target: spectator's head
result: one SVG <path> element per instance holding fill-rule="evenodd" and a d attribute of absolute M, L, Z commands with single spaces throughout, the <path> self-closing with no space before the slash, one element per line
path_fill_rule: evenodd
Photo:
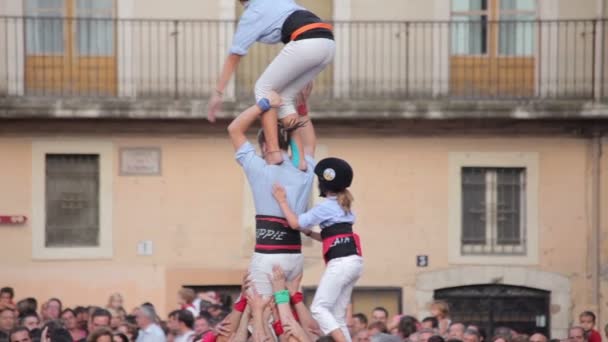
<path fill-rule="evenodd" d="M 428 339 L 428 342 L 445 342 L 445 340 L 442 336 L 436 335 L 432 336 L 432 337 Z"/>
<path fill-rule="evenodd" d="M 172 324 L 168 327 L 177 335 L 180 335 L 186 333 L 194 328 L 194 318 L 191 312 L 187 310 L 177 310 L 172 312 L 169 316 L 169 323 Z"/>
<path fill-rule="evenodd" d="M 487 340 L 487 335 L 484 329 L 478 326 L 472 325 L 468 325 L 470 326 L 466 328 L 469 329 L 471 329 L 477 331 L 479 335 L 480 341 L 482 341 L 482 342 Z"/>
<path fill-rule="evenodd" d="M 14 291 L 12 287 L 4 287 L 0 289 L 0 304 L 12 304 L 13 302 L 14 295 Z"/>
<path fill-rule="evenodd" d="M 118 333 L 114 333 L 113 338 L 113 342 L 130 342 L 129 337 L 123 333 L 117 332 Z"/>
<path fill-rule="evenodd" d="M 14 328 L 14 329 L 10 331 L 9 338 L 9 342 L 32 342 L 30 331 L 25 327 L 21 326 L 21 327 Z"/>
<path fill-rule="evenodd" d="M 89 312 L 87 308 L 80 306 L 79 306 L 74 309 L 74 312 L 76 316 L 77 323 L 79 328 L 84 330 L 88 329 Z"/>
<path fill-rule="evenodd" d="M 112 317 L 109 311 L 105 309 L 99 308 L 95 308 L 90 317 L 89 323 L 89 327 L 88 331 L 91 332 L 101 328 L 110 328 L 110 324 L 112 319 Z"/>
<path fill-rule="evenodd" d="M 144 329 L 150 325 L 155 323 L 157 316 L 153 306 L 148 305 L 144 304 L 139 307 L 137 311 L 136 317 L 136 321 L 139 328 Z"/>
<path fill-rule="evenodd" d="M 536 333 L 532 335 L 531 335 L 529 339 L 529 342 L 548 342 L 548 340 L 546 336 L 540 333 Z"/>
<path fill-rule="evenodd" d="M 507 327 L 497 327 L 494 331 L 494 337 L 501 337 L 507 342 L 512 342 L 514 337 L 513 330 Z"/>
<path fill-rule="evenodd" d="M 510 339 L 507 338 L 503 336 L 494 336 L 491 341 L 492 342 L 510 342 Z"/>
<path fill-rule="evenodd" d="M 414 317 L 407 315 L 401 318 L 398 324 L 398 332 L 400 336 L 404 339 L 408 338 L 417 331 L 417 325 L 418 321 Z"/>
<path fill-rule="evenodd" d="M 435 331 L 432 329 L 423 329 L 418 332 L 418 341 L 421 342 L 428 342 L 431 337 L 435 335 Z"/>
<path fill-rule="evenodd" d="M 196 297 L 195 291 L 189 288 L 183 288 L 179 290 L 178 295 L 178 304 L 181 306 L 188 305 L 192 304 Z"/>
<path fill-rule="evenodd" d="M 121 294 L 119 293 L 114 293 L 112 294 L 111 294 L 108 300 L 107 308 L 109 308 L 117 310 L 121 308 L 123 308 L 124 300 Z"/>
<path fill-rule="evenodd" d="M 368 320 L 366 316 L 362 313 L 358 313 L 353 315 L 352 320 L 352 336 L 356 336 L 358 332 L 363 331 L 361 330 L 366 330 L 368 325 Z"/>
<path fill-rule="evenodd" d="M 464 324 L 458 322 L 454 322 L 450 324 L 450 325 L 447 332 L 448 338 L 449 339 L 456 339 L 462 341 L 463 341 L 464 337 L 465 328 Z"/>
<path fill-rule="evenodd" d="M 123 334 L 127 336 L 130 342 L 131 341 L 136 341 L 138 334 L 138 329 L 137 325 L 125 322 L 120 325 L 117 330 L 118 332 Z"/>
<path fill-rule="evenodd" d="M 72 337 L 67 329 L 64 328 L 62 322 L 59 320 L 50 320 L 43 326 L 42 331 L 47 330 L 46 334 L 50 341 L 55 342 L 72 342 Z"/>
<path fill-rule="evenodd" d="M 194 328 L 196 334 L 199 335 L 204 333 L 210 330 L 211 328 L 211 322 L 212 318 L 210 314 L 206 312 L 201 312 L 199 316 L 195 319 Z"/>
<path fill-rule="evenodd" d="M 371 337 L 371 342 L 402 342 L 402 340 L 397 336 L 392 335 L 384 333 L 380 333 L 375 335 Z"/>
<path fill-rule="evenodd" d="M 69 308 L 63 310 L 60 316 L 66 329 L 70 330 L 70 331 L 78 328 L 77 322 L 76 320 L 76 316 L 73 310 Z"/>
<path fill-rule="evenodd" d="M 94 331 L 88 336 L 87 341 L 88 342 L 113 342 L 113 335 L 112 331 L 108 328 L 99 328 Z"/>
<path fill-rule="evenodd" d="M 590 311 L 583 311 L 579 316 L 579 323 L 582 328 L 587 332 L 591 331 L 595 327 L 596 321 L 596 317 L 594 313 Z"/>
<path fill-rule="evenodd" d="M 39 328 L 40 324 L 40 320 L 38 314 L 34 311 L 28 311 L 21 314 L 19 321 L 20 325 L 25 327 L 30 331 L 35 330 L 33 329 Z"/>
<path fill-rule="evenodd" d="M 438 319 L 443 319 L 449 317 L 450 312 L 449 311 L 449 305 L 446 301 L 440 300 L 436 300 L 431 303 L 430 307 L 430 311 L 432 315 Z"/>
<path fill-rule="evenodd" d="M 363 329 L 356 333 L 356 334 L 352 340 L 354 342 L 370 342 L 370 338 L 371 338 L 369 331 L 367 329 Z"/>
<path fill-rule="evenodd" d="M 219 319 L 219 318 L 223 313 L 222 306 L 218 304 L 213 304 L 209 306 L 207 310 L 210 315 L 215 319 Z"/>
<path fill-rule="evenodd" d="M 16 305 L 17 311 L 21 314 L 28 312 L 37 312 L 38 310 L 38 303 L 36 299 L 31 297 L 29 297 L 18 301 Z"/>
<path fill-rule="evenodd" d="M 587 339 L 584 328 L 580 326 L 574 326 L 569 329 L 568 339 L 572 342 L 587 342 Z"/>
<path fill-rule="evenodd" d="M 108 312 L 110 312 L 112 318 L 111 319 L 110 326 L 112 330 L 116 330 L 118 327 L 124 320 L 126 316 L 125 311 L 120 308 L 121 309 L 117 309 L 107 308 Z"/>
<path fill-rule="evenodd" d="M 370 324 L 369 323 L 368 329 L 372 337 L 377 335 L 380 334 L 388 334 L 388 330 L 387 325 L 381 322 L 374 322 Z"/>
<path fill-rule="evenodd" d="M 425 329 L 434 329 L 438 328 L 438 320 L 436 317 L 431 316 L 424 318 L 422 321 L 422 327 Z"/>
<path fill-rule="evenodd" d="M 1 307 L 0 310 L 0 331 L 2 331 L 7 334 L 15 327 L 15 312 L 12 308 L 8 307 Z"/>
<path fill-rule="evenodd" d="M 50 298 L 43 306 L 43 316 L 45 320 L 58 320 L 62 311 L 62 302 L 57 298 Z"/>
<path fill-rule="evenodd" d="M 480 342 L 481 340 L 481 338 L 478 330 L 474 329 L 467 329 L 464 333 L 463 338 L 463 342 Z"/>
<path fill-rule="evenodd" d="M 385 324 L 386 325 L 388 321 L 388 310 L 383 307 L 376 307 L 372 312 L 372 322 L 381 322 Z"/>

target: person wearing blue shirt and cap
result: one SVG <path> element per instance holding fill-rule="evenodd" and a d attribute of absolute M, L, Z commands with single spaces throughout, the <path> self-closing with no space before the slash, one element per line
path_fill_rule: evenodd
<path fill-rule="evenodd" d="M 311 312 L 323 332 L 331 335 L 336 342 L 352 341 L 346 323 L 347 308 L 350 302 L 352 291 L 363 270 L 363 261 L 359 236 L 353 232 L 353 225 L 355 221 L 355 216 L 351 208 L 353 197 L 348 189 L 353 181 L 353 170 L 347 162 L 338 158 L 327 158 L 318 162 L 314 170 L 318 179 L 320 195 L 326 199 L 305 213 L 299 214 L 292 210 L 288 200 L 290 190 L 281 184 L 276 184 L 273 188 L 273 194 L 291 228 L 301 231 L 323 243 L 323 256 L 327 266 L 316 291 L 311 308 Z M 320 233 L 310 230 L 317 225 L 322 229 Z"/>

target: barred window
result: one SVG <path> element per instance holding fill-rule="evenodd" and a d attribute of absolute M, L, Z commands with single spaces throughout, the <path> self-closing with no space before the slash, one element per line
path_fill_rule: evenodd
<path fill-rule="evenodd" d="M 463 255 L 476 255 L 499 254 L 510 255 L 525 254 L 526 250 L 525 227 L 526 218 L 525 203 L 526 188 L 525 183 L 526 173 L 524 168 L 499 168 L 463 167 L 462 171 L 462 233 L 461 246 Z"/>
<path fill-rule="evenodd" d="M 100 182 L 99 171 L 99 155 L 93 154 L 46 154 L 46 182 L 45 186 L 46 196 L 45 247 L 94 247 L 99 246 L 100 220 L 99 186 Z"/>

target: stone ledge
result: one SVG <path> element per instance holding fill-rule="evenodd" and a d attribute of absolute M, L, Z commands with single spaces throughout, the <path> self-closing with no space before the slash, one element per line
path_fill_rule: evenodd
<path fill-rule="evenodd" d="M 311 104 L 311 116 L 316 119 L 363 120 L 389 120 L 412 119 L 428 120 L 483 119 L 604 119 L 608 118 L 608 103 L 586 101 L 558 100 L 510 101 L 488 101 L 436 99 L 438 100 L 419 100 L 403 101 L 395 100 L 319 101 Z M 43 118 L 82 119 L 205 119 L 207 102 L 202 100 L 108 99 L 85 98 L 63 99 L 28 97 L 0 98 L 0 119 L 38 119 Z M 233 118 L 246 107 L 244 103 L 227 102 L 218 116 L 219 120 Z"/>

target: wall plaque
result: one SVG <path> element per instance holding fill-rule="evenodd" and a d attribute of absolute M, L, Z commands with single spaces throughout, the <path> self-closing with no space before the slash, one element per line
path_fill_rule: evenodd
<path fill-rule="evenodd" d="M 121 175 L 161 175 L 161 149 L 153 147 L 133 147 L 135 148 L 128 147 L 126 148 L 121 148 L 120 153 L 120 171 Z"/>

